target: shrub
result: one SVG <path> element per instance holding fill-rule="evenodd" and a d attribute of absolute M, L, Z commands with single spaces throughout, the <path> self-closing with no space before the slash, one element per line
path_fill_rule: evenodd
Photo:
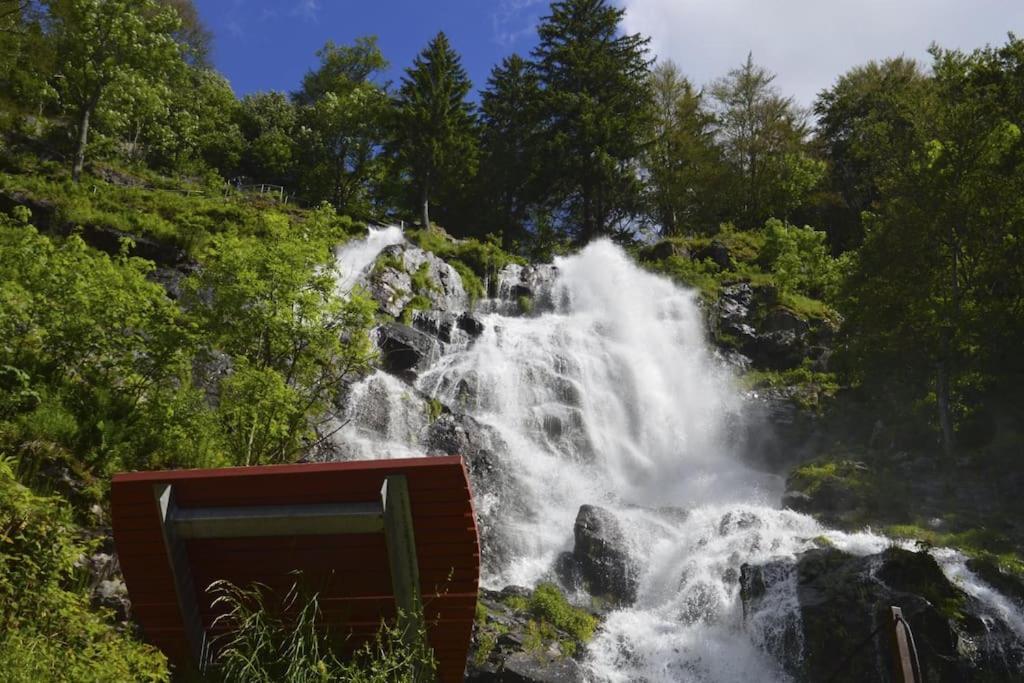
<path fill-rule="evenodd" d="M 168 679 L 165 657 L 151 647 L 135 641 L 105 621 L 103 613 L 90 611 L 86 591 L 73 588 L 83 583 L 76 567 L 78 560 L 87 549 L 76 540 L 77 535 L 69 509 L 57 499 L 37 495 L 15 480 L 9 460 L 0 459 L 0 605 L 0 671 L 5 681 L 26 682 L 45 681 L 160 681 Z"/>

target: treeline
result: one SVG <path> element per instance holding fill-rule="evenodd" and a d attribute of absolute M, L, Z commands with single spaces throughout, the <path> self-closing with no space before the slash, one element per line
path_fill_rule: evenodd
<path fill-rule="evenodd" d="M 643 36 L 622 33 L 622 11 L 605 0 L 555 1 L 538 26 L 538 45 L 528 56 L 511 55 L 495 66 L 476 103 L 460 57 L 441 32 L 422 50 L 397 84 L 383 82 L 387 62 L 373 36 L 346 45 L 326 44 L 317 54 L 319 61 L 292 93 L 264 92 L 237 99 L 224 79 L 208 66 L 209 38 L 189 0 L 2 0 L 0 93 L 18 113 L 9 122 L 65 161 L 77 177 L 89 159 L 114 158 L 169 172 L 237 177 L 285 185 L 310 206 L 327 200 L 338 212 L 362 219 L 396 218 L 443 225 L 454 235 L 495 235 L 507 248 L 535 257 L 606 234 L 624 241 L 716 234 L 724 224 L 741 231 L 790 230 L 789 240 L 819 241 L 793 225 L 810 225 L 823 234 L 838 284 L 818 293 L 844 316 L 844 352 L 836 358 L 847 380 L 900 413 L 918 415 L 951 451 L 960 434 L 991 430 L 996 419 L 981 396 L 1005 395 L 1024 369 L 1015 348 L 1024 331 L 1021 225 L 1024 43 L 1011 35 L 1005 45 L 967 53 L 933 48 L 931 69 L 903 57 L 865 64 L 842 75 L 806 109 L 777 89 L 771 72 L 748 60 L 706 87 L 697 87 L 674 63 L 654 59 Z M 1016 399 L 999 405 L 1018 413 Z"/>

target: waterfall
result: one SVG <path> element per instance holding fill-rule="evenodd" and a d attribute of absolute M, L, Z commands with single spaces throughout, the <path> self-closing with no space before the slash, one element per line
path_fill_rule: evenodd
<path fill-rule="evenodd" d="M 477 483 L 477 508 L 488 536 L 484 552 L 500 553 L 500 561 L 485 562 L 484 584 L 496 588 L 553 579 L 557 557 L 573 547 L 573 525 L 581 504 L 598 505 L 616 514 L 639 572 L 636 603 L 611 612 L 589 648 L 586 664 L 594 681 L 768 681 L 788 678 L 777 657 L 784 637 L 799 620 L 794 575 L 776 577 L 756 614 L 743 615 L 738 574 L 742 564 L 793 559 L 823 537 L 838 548 L 860 555 L 878 552 L 893 541 L 870 533 L 848 534 L 825 529 L 811 517 L 778 508 L 782 489 L 781 478 L 751 469 L 738 456 L 743 447 L 744 400 L 733 373 L 710 351 L 696 294 L 638 268 L 618 246 L 600 240 L 529 275 L 547 298 L 546 309 L 531 316 L 512 315 L 512 306 L 481 302 L 483 333 L 469 346 L 454 346 L 410 385 L 378 372 L 349 392 L 349 425 L 335 436 L 336 455 L 347 458 L 426 455 L 431 418 L 423 404 L 427 396 L 471 417 L 495 436 L 500 478 Z M 363 244 L 345 247 L 338 255 L 344 273 L 362 272 L 395 234 L 376 232 Z M 973 594 L 985 599 L 987 589 L 953 557 L 941 557 L 945 573 L 977 587 Z M 519 294 L 513 283 L 498 283 L 506 302 Z M 1013 610 L 993 601 L 993 609 Z"/>
<path fill-rule="evenodd" d="M 340 274 L 338 285 L 339 291 L 346 292 L 355 284 L 360 276 L 374 261 L 383 249 L 388 246 L 401 243 L 404 239 L 401 228 L 397 226 L 388 226 L 383 228 L 371 228 L 368 232 L 368 236 L 364 239 L 351 242 L 335 249 L 335 263 Z"/>

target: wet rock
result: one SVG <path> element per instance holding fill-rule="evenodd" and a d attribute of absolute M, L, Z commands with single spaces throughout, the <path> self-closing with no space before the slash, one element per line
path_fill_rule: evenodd
<path fill-rule="evenodd" d="M 1024 610 L 1024 580 L 1000 567 L 998 563 L 989 557 L 969 558 L 966 563 L 967 568 L 1002 594 L 1017 603 L 1020 609 Z"/>
<path fill-rule="evenodd" d="M 571 556 L 565 555 L 560 559 L 558 569 L 564 581 L 571 585 L 578 583 L 593 596 L 601 598 L 613 605 L 630 605 L 636 600 L 638 570 L 629 554 L 625 539 L 618 521 L 612 513 L 605 509 L 589 505 L 582 505 L 578 513 L 574 527 L 574 548 Z"/>
<path fill-rule="evenodd" d="M 457 318 L 457 327 L 473 338 L 480 336 L 484 330 L 484 324 L 480 319 L 468 312 L 464 312 Z"/>
<path fill-rule="evenodd" d="M 384 370 L 399 377 L 409 378 L 430 365 L 441 356 L 437 341 L 428 334 L 399 323 L 389 323 L 377 328 L 377 344 L 381 351 L 381 364 Z"/>
<path fill-rule="evenodd" d="M 765 642 L 770 652 L 786 665 L 790 674 L 800 681 L 842 681 L 889 680 L 892 657 L 891 605 L 900 607 L 912 630 L 925 680 L 936 681 L 983 680 L 1012 680 L 1024 673 L 1024 650 L 1006 626 L 977 601 L 949 582 L 931 554 L 891 548 L 875 555 L 855 557 L 833 548 L 813 549 L 800 555 L 795 565 L 782 561 L 756 566 L 744 565 L 741 570 L 741 598 L 747 624 L 753 624 L 778 605 L 767 598 L 773 589 L 795 589 L 799 618 L 787 621 L 784 629 L 776 629 Z"/>
<path fill-rule="evenodd" d="M 520 315 L 528 312 L 537 313 L 553 310 L 556 304 L 552 291 L 557 272 L 553 265 L 543 264 L 524 266 L 517 264 L 507 264 L 497 275 L 490 295 L 497 300 L 496 311 L 505 315 Z M 525 299 L 530 301 L 529 311 L 523 310 L 520 302 Z"/>
<path fill-rule="evenodd" d="M 432 335 L 446 343 L 450 343 L 474 338 L 482 334 L 484 327 L 481 320 L 469 312 L 455 313 L 448 311 L 434 310 L 416 311 L 413 317 L 412 324 L 414 328 Z"/>

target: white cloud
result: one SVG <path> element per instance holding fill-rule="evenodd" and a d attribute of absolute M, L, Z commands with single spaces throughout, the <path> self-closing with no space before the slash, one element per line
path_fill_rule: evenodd
<path fill-rule="evenodd" d="M 298 0 L 293 8 L 292 13 L 302 17 L 307 20 L 316 21 L 320 8 L 320 4 L 319 0 Z"/>
<path fill-rule="evenodd" d="M 497 8 L 491 15 L 494 42 L 506 48 L 512 47 L 522 39 L 533 34 L 540 16 L 546 13 L 548 6 L 547 0 L 499 0 Z"/>
<path fill-rule="evenodd" d="M 776 83 L 784 94 L 794 95 L 799 102 L 808 106 L 820 90 L 828 87 L 846 70 L 869 60 L 904 55 L 929 63 L 927 48 L 934 41 L 947 48 L 969 49 L 1004 42 L 1009 31 L 1024 33 L 1024 2 L 1020 0 L 618 0 L 626 11 L 625 30 L 650 36 L 652 51 L 661 58 L 672 58 L 696 84 L 704 85 L 739 65 L 752 50 L 755 62 L 779 74 Z"/>

